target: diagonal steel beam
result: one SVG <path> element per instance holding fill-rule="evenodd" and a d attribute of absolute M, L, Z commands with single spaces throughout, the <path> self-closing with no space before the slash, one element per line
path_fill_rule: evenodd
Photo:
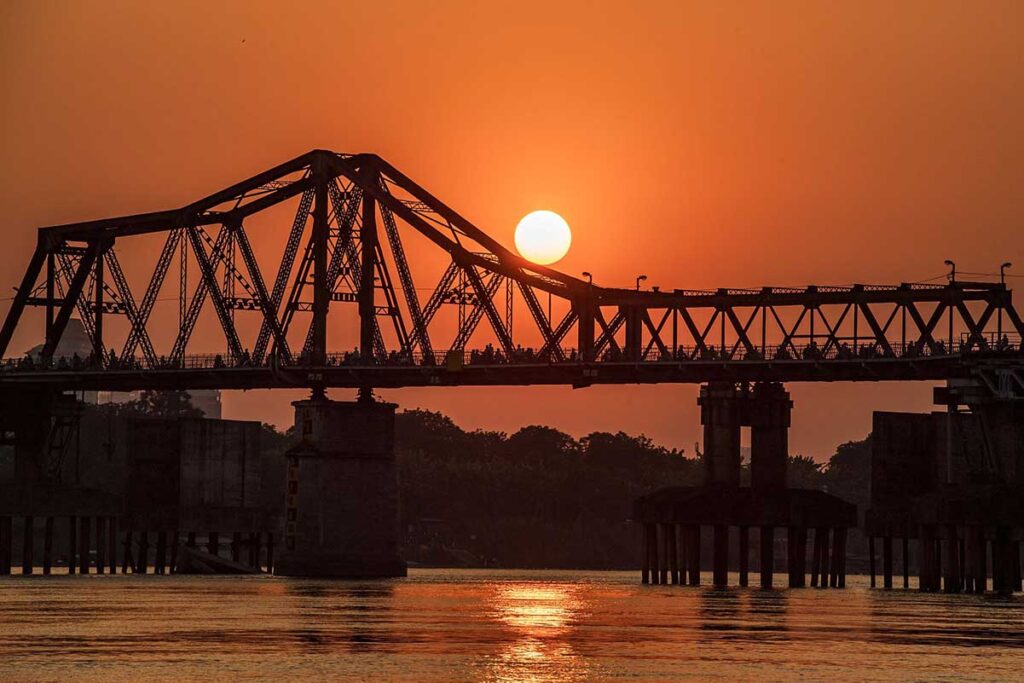
<path fill-rule="evenodd" d="M 236 359 L 241 358 L 243 354 L 240 342 L 234 324 L 217 283 L 215 270 L 206 251 L 199 233 L 199 228 L 188 228 L 186 233 L 190 241 L 204 281 L 227 342 L 230 353 Z M 231 232 L 231 227 L 223 226 L 218 237 L 218 242 L 223 234 L 226 238 Z M 221 255 L 215 242 L 213 258 L 221 261 Z"/>
<path fill-rule="evenodd" d="M 291 360 L 291 354 L 285 337 L 279 323 L 264 281 L 243 226 L 239 224 L 234 229 L 235 239 L 241 253 L 255 290 L 257 299 L 263 316 L 263 324 L 270 327 L 275 341 L 275 348 L 287 363 Z M 259 362 L 263 362 L 261 357 Z"/>
<path fill-rule="evenodd" d="M 281 304 L 308 219 L 313 200 L 314 194 L 313 190 L 307 190 L 302 194 L 299 204 L 288 238 L 272 291 L 270 295 L 270 308 L 275 322 L 279 319 Z M 253 358 L 255 363 L 262 364 L 272 333 L 271 326 L 265 319 L 261 326 L 254 349 Z M 284 327 L 279 325 L 283 332 Z"/>
<path fill-rule="evenodd" d="M 147 323 L 167 273 L 176 248 L 181 239 L 182 233 L 181 229 L 168 232 L 167 238 L 159 256 L 154 271 L 140 305 L 137 317 L 132 323 L 132 327 L 122 351 L 121 358 L 125 362 L 133 356 L 137 347 L 142 341 L 143 337 L 147 335 Z"/>
<path fill-rule="evenodd" d="M 53 327 L 44 344 L 41 354 L 42 358 L 47 361 L 51 360 L 58 344 L 85 285 L 100 248 L 99 242 L 92 242 L 89 246 L 82 257 L 59 310 L 54 320 Z"/>

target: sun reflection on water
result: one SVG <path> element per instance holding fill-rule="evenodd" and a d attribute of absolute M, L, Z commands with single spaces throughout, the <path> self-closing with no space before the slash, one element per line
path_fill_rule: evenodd
<path fill-rule="evenodd" d="M 489 681 L 504 682 L 578 681 L 594 676 L 586 661 L 574 650 L 572 636 L 577 621 L 582 614 L 584 605 L 578 595 L 578 588 L 571 585 L 524 584 L 496 585 L 492 608 L 495 619 L 508 628 L 512 637 L 510 641 L 497 655 L 489 668 Z"/>

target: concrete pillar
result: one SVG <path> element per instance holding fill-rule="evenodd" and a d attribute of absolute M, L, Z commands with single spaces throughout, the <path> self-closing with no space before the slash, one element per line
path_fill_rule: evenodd
<path fill-rule="evenodd" d="M 642 584 L 650 584 L 651 555 L 650 550 L 651 523 L 642 523 L 641 553 L 641 576 Z"/>
<path fill-rule="evenodd" d="M 829 588 L 830 564 L 830 538 L 831 530 L 827 527 L 821 528 L 822 534 L 821 554 L 819 562 L 819 579 L 821 588 Z"/>
<path fill-rule="evenodd" d="M 819 583 L 819 577 L 821 573 L 823 540 L 823 534 L 827 532 L 823 529 L 819 527 L 815 529 L 812 553 L 811 580 L 811 587 L 818 587 Z"/>
<path fill-rule="evenodd" d="M 870 585 L 871 589 L 876 587 L 876 576 L 875 553 L 875 538 L 873 535 L 868 537 Z"/>
<path fill-rule="evenodd" d="M 983 593 L 988 590 L 988 539 L 985 538 L 985 529 L 981 525 L 976 528 L 977 538 L 977 542 L 974 549 L 975 553 L 974 562 L 975 560 L 974 589 L 974 593 Z"/>
<path fill-rule="evenodd" d="M 13 528 L 13 521 L 11 517 L 7 516 L 0 516 L 0 575 L 7 575 L 11 574 L 12 556 Z"/>
<path fill-rule="evenodd" d="M 32 575 L 34 568 L 34 519 L 31 515 L 24 518 L 22 545 L 22 575 Z"/>
<path fill-rule="evenodd" d="M 806 587 L 806 551 L 807 531 L 805 527 L 789 527 L 787 540 L 789 564 L 787 568 L 790 588 Z"/>
<path fill-rule="evenodd" d="M 948 525 L 946 537 L 946 571 L 944 579 L 944 591 L 947 593 L 956 593 L 960 592 L 961 584 L 961 579 L 959 567 L 960 563 L 960 547 L 956 525 Z"/>
<path fill-rule="evenodd" d="M 997 527 L 992 546 L 993 570 L 993 591 L 1003 595 L 1009 595 L 1013 592 L 1015 580 L 1012 558 L 1013 545 L 1009 533 L 1009 529 L 1005 527 Z"/>
<path fill-rule="evenodd" d="M 249 536 L 249 565 L 260 570 L 260 553 L 261 545 L 259 532 L 251 532 Z"/>
<path fill-rule="evenodd" d="M 117 541 L 118 531 L 117 518 L 114 516 L 107 518 L 108 526 L 108 532 L 107 536 L 110 574 L 116 574 L 118 565 L 117 548 Z"/>
<path fill-rule="evenodd" d="M 133 533 L 130 529 L 125 531 L 123 546 L 121 570 L 123 574 L 128 574 L 130 567 L 133 572 L 135 567 L 133 559 L 132 542 Z"/>
<path fill-rule="evenodd" d="M 893 545 L 891 536 L 887 535 L 882 538 L 883 548 L 883 588 L 892 590 L 893 585 Z"/>
<path fill-rule="evenodd" d="M 102 516 L 95 516 L 96 547 L 96 570 L 98 574 L 104 574 L 106 569 L 106 552 L 107 548 L 106 539 L 106 518 Z"/>
<path fill-rule="evenodd" d="M 679 585 L 685 585 L 688 583 L 689 551 L 688 542 L 689 536 L 688 527 L 680 525 L 673 525 L 676 530 L 678 556 L 677 561 L 679 572 Z"/>
<path fill-rule="evenodd" d="M 845 527 L 837 527 L 834 531 L 833 556 L 833 572 L 835 579 L 834 587 L 842 589 L 845 589 L 846 573 L 846 550 L 848 529 Z"/>
<path fill-rule="evenodd" d="M 740 482 L 740 431 L 742 419 L 742 406 L 741 402 L 745 395 L 732 382 L 713 382 L 701 387 L 698 403 L 701 408 L 701 421 L 704 437 L 704 454 L 705 484 L 722 484 L 738 487 Z"/>
<path fill-rule="evenodd" d="M 923 592 L 930 592 L 934 590 L 933 577 L 935 570 L 935 562 L 934 539 L 929 525 L 921 525 L 919 536 L 919 590 Z"/>
<path fill-rule="evenodd" d="M 788 452 L 788 433 L 792 403 L 788 393 L 780 383 L 760 382 L 755 385 L 749 403 L 748 416 L 751 427 L 751 486 L 756 489 L 771 490 L 780 490 L 786 488 Z"/>
<path fill-rule="evenodd" d="M 656 523 L 652 525 L 652 532 L 650 549 L 651 557 L 651 567 L 652 571 L 651 578 L 653 584 L 660 585 L 662 576 L 661 567 L 662 559 L 660 555 L 659 538 L 658 531 L 659 525 Z"/>
<path fill-rule="evenodd" d="M 660 564 L 660 585 L 669 585 L 670 564 L 671 560 L 669 538 L 669 533 L 670 529 L 669 525 L 663 523 L 659 524 L 661 545 L 660 546 L 662 558 Z"/>
<path fill-rule="evenodd" d="M 77 545 L 77 532 L 78 524 L 76 516 L 68 516 L 68 529 L 69 533 L 68 544 L 68 555 L 67 560 L 68 574 L 74 574 L 76 570 L 76 560 L 78 548 Z"/>
<path fill-rule="evenodd" d="M 156 538 L 156 544 L 154 564 L 154 573 L 164 575 L 167 562 L 167 536 L 166 531 L 157 531 Z"/>
<path fill-rule="evenodd" d="M 739 585 L 746 588 L 749 584 L 749 526 L 740 526 L 738 532 L 739 573 Z"/>
<path fill-rule="evenodd" d="M 774 527 L 768 526 L 762 526 L 760 529 L 760 584 L 762 588 L 772 588 L 773 584 L 774 562 Z"/>
<path fill-rule="evenodd" d="M 90 570 L 91 560 L 90 554 L 91 548 L 91 517 L 83 516 L 79 518 L 79 570 L 81 574 L 88 574 Z"/>
<path fill-rule="evenodd" d="M 147 531 L 141 531 L 139 535 L 138 548 L 138 555 L 136 559 L 135 569 L 135 573 L 144 574 L 148 573 L 149 536 Z"/>
<path fill-rule="evenodd" d="M 44 575 L 50 575 L 52 567 L 53 533 L 54 527 L 54 518 L 50 516 L 45 517 L 44 536 L 43 566 L 42 569 Z"/>
<path fill-rule="evenodd" d="M 677 526 L 674 524 L 665 524 L 664 529 L 666 536 L 668 560 L 669 578 L 671 584 L 675 585 L 679 585 L 680 581 L 680 574 L 678 560 L 677 536 L 676 531 Z"/>
<path fill-rule="evenodd" d="M 699 586 L 701 581 L 701 525 L 692 525 L 689 529 L 690 540 L 688 553 L 690 569 L 689 584 L 692 586 Z"/>
<path fill-rule="evenodd" d="M 321 398 L 296 402 L 296 433 L 301 442 L 287 453 L 288 465 L 285 547 L 278 558 L 275 574 L 295 576 L 393 577 L 406 575 L 406 564 L 399 556 L 399 491 L 393 445 L 395 405 L 370 401 L 340 402 Z"/>
<path fill-rule="evenodd" d="M 658 544 L 657 523 L 649 523 L 647 526 L 648 530 L 646 550 L 648 563 L 650 571 L 650 582 L 653 584 L 659 584 L 660 578 L 658 548 Z"/>
<path fill-rule="evenodd" d="M 910 562 L 909 559 L 909 539 L 905 535 L 902 539 L 902 559 L 903 581 L 903 589 L 909 589 Z"/>
<path fill-rule="evenodd" d="M 713 528 L 713 585 L 716 587 L 724 587 L 728 585 L 728 574 L 729 526 L 726 524 L 716 524 Z"/>
<path fill-rule="evenodd" d="M 1013 573 L 1013 590 L 1017 592 L 1024 590 L 1024 577 L 1022 577 L 1020 552 L 1021 548 L 1020 541 L 1013 541 L 1011 554 Z"/>
<path fill-rule="evenodd" d="M 170 539 L 169 543 L 170 547 L 170 555 L 167 573 L 175 573 L 176 571 L 178 555 L 179 538 L 179 534 L 177 530 L 170 532 Z"/>

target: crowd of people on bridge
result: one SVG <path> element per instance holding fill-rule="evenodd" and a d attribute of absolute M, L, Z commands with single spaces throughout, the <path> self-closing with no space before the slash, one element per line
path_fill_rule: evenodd
<path fill-rule="evenodd" d="M 790 341 L 780 345 L 761 348 L 736 343 L 731 346 L 710 344 L 690 347 L 658 348 L 652 342 L 647 348 L 630 352 L 617 344 L 607 343 L 596 353 L 599 363 L 723 361 L 791 361 L 903 359 L 983 352 L 1019 352 L 1024 350 L 1020 342 L 1013 343 L 1005 333 L 991 338 L 976 334 L 966 336 L 959 341 L 954 352 L 950 353 L 947 342 L 919 340 L 903 344 L 890 341 L 883 345 L 876 341 L 854 343 L 830 341 L 820 346 L 815 338 L 801 347 Z M 265 367 L 271 363 L 269 357 L 257 362 L 246 349 L 240 355 L 218 354 L 172 358 L 163 355 L 148 362 L 138 357 L 121 357 L 112 349 L 99 357 L 95 354 L 62 356 L 46 361 L 37 353 L 2 361 L 0 372 L 77 371 L 136 371 L 156 369 L 229 369 Z M 580 360 L 576 349 L 559 349 L 556 354 L 547 347 L 540 349 L 518 346 L 508 352 L 489 343 L 481 349 L 457 350 L 459 362 L 471 366 L 486 366 L 528 364 L 575 363 Z M 359 367 L 374 366 L 395 367 L 432 366 L 449 360 L 452 352 L 428 354 L 393 351 L 366 356 L 358 348 L 347 352 L 327 354 L 325 362 L 326 367 Z M 304 351 L 287 364 L 298 366 L 311 366 L 314 360 Z"/>

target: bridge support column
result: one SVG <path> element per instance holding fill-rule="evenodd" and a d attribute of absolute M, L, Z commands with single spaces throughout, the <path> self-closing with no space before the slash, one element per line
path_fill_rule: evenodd
<path fill-rule="evenodd" d="M 117 553 L 117 541 L 118 533 L 117 518 L 112 516 L 107 519 L 108 529 L 107 537 L 110 573 L 116 575 L 118 562 Z"/>
<path fill-rule="evenodd" d="M 34 517 L 30 516 L 26 516 L 23 520 L 22 555 L 22 575 L 32 575 L 34 568 Z"/>
<path fill-rule="evenodd" d="M 687 554 L 689 565 L 689 586 L 700 586 L 701 558 L 701 525 L 693 525 L 688 528 L 689 547 Z"/>
<path fill-rule="evenodd" d="M 92 519 L 88 516 L 81 516 L 79 519 L 79 572 L 82 574 L 89 574 L 90 570 L 91 560 L 90 554 L 91 548 L 91 527 Z"/>
<path fill-rule="evenodd" d="M 67 548 L 68 552 L 67 560 L 68 574 L 74 574 L 76 570 L 76 560 L 78 547 L 77 540 L 77 535 L 78 521 L 76 516 L 68 516 L 68 544 Z"/>
<path fill-rule="evenodd" d="M 701 423 L 704 429 L 704 448 L 705 484 L 722 484 L 735 487 L 739 487 L 741 458 L 740 453 L 741 401 L 743 394 L 732 382 L 714 382 L 701 387 L 698 403 L 701 408 Z"/>
<path fill-rule="evenodd" d="M 747 587 L 749 583 L 749 527 L 745 525 L 739 527 L 738 536 L 739 570 L 739 585 L 742 587 Z"/>
<path fill-rule="evenodd" d="M 729 526 L 726 524 L 716 524 L 713 528 L 713 585 L 716 587 L 726 587 L 728 584 L 728 554 Z"/>
<path fill-rule="evenodd" d="M 44 541 L 43 562 L 42 571 L 44 575 L 50 575 L 52 566 L 52 560 L 54 521 L 52 516 L 45 517 L 44 536 Z"/>
<path fill-rule="evenodd" d="M 302 441 L 288 452 L 285 547 L 276 561 L 275 574 L 290 576 L 373 577 L 406 576 L 406 566 L 398 554 L 398 515 L 399 493 L 393 447 L 395 405 L 370 401 L 340 402 L 317 398 L 296 402 L 296 431 Z"/>
<path fill-rule="evenodd" d="M 650 584 L 651 558 L 652 531 L 653 523 L 648 522 L 643 524 L 641 546 L 641 578 L 642 584 Z"/>
<path fill-rule="evenodd" d="M 669 577 L 669 582 L 673 585 L 678 585 L 680 582 L 680 575 L 678 561 L 678 553 L 676 528 L 676 524 L 665 524 L 664 528 L 666 535 Z"/>
<path fill-rule="evenodd" d="M 770 526 L 760 526 L 760 584 L 762 589 L 769 589 L 773 587 L 774 564 L 774 527 Z"/>
<path fill-rule="evenodd" d="M 761 382 L 754 386 L 750 403 L 749 416 L 751 428 L 751 488 L 766 490 L 781 490 L 787 487 L 788 436 L 792 403 L 788 393 L 780 383 Z"/>
<path fill-rule="evenodd" d="M 6 516 L 0 516 L 0 575 L 7 575 L 11 574 L 12 562 L 13 528 L 13 521 L 12 517 Z"/>

